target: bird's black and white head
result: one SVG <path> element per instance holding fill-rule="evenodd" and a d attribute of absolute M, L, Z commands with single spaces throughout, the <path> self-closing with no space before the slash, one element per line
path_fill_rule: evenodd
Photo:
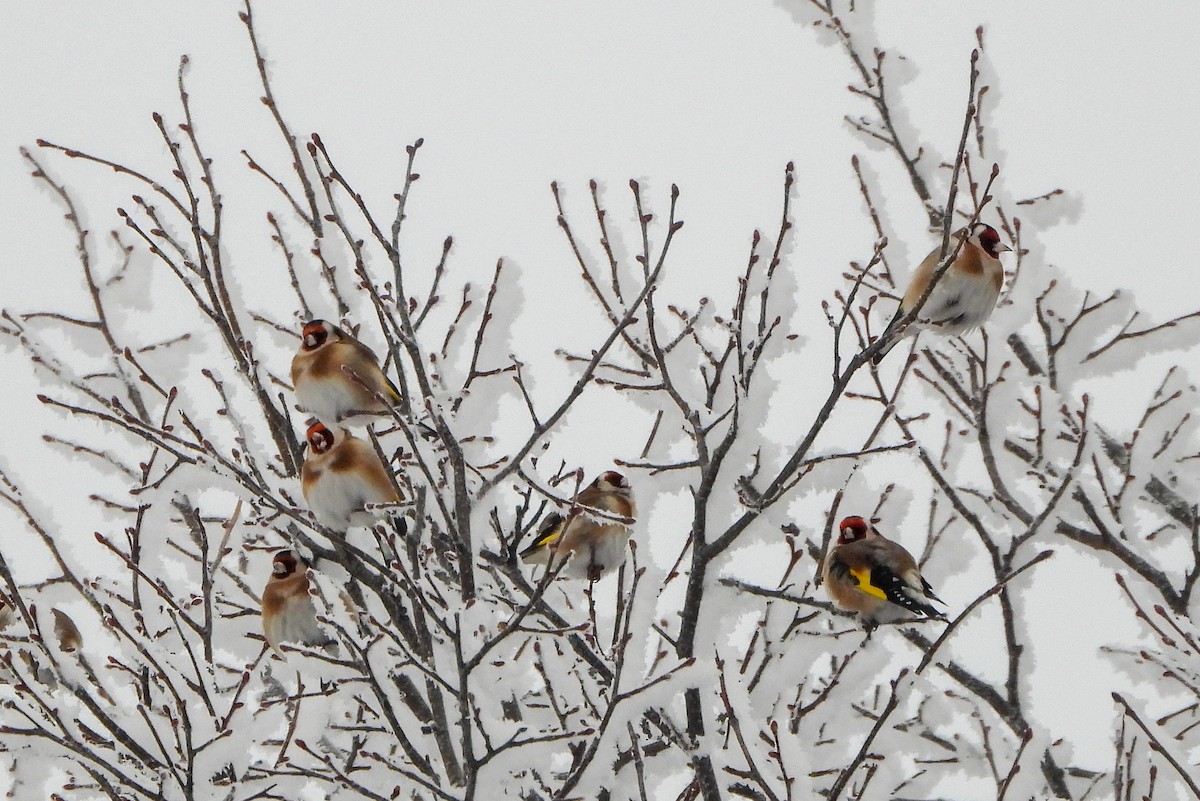
<path fill-rule="evenodd" d="M 843 519 L 839 525 L 838 545 L 843 545 L 861 540 L 867 537 L 869 529 L 868 523 L 861 516 L 850 516 Z"/>
<path fill-rule="evenodd" d="M 304 565 L 303 561 L 296 556 L 292 550 L 282 550 L 275 554 L 272 564 L 272 572 L 274 577 L 279 578 L 285 578 L 294 574 Z"/>
<path fill-rule="evenodd" d="M 969 241 L 977 246 L 992 258 L 998 259 L 1001 253 L 1011 251 L 1010 247 L 1002 243 L 998 232 L 991 226 L 981 222 L 976 222 L 972 227 L 970 232 Z"/>
<path fill-rule="evenodd" d="M 306 438 L 310 448 L 314 454 L 322 454 L 326 453 L 333 448 L 336 442 L 336 435 L 332 430 L 319 421 L 315 421 L 309 427 L 306 434 Z"/>
<path fill-rule="evenodd" d="M 330 341 L 337 341 L 342 338 L 342 331 L 334 325 L 322 319 L 315 319 L 302 326 L 302 349 L 306 351 L 314 351 Z"/>
<path fill-rule="evenodd" d="M 613 493 L 627 497 L 631 496 L 631 487 L 628 481 L 622 474 L 615 471 L 606 471 L 597 478 L 595 484 L 597 488 L 605 492 Z"/>

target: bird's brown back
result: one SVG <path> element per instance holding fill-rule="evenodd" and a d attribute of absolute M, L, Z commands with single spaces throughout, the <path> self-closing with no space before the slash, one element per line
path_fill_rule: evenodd
<path fill-rule="evenodd" d="M 381 463 L 372 445 L 360 438 L 348 437 L 327 455 L 331 458 L 324 467 L 331 472 L 345 472 L 355 469 L 359 464 L 366 467 L 359 473 L 368 483 L 382 494 L 388 496 L 390 501 L 399 502 L 395 489 L 386 471 L 386 466 Z"/>
<path fill-rule="evenodd" d="M 872 567 L 879 564 L 888 564 L 897 575 L 902 576 L 918 568 L 912 556 L 901 546 L 882 537 L 874 537 L 856 541 L 839 546 L 833 556 L 854 570 Z"/>

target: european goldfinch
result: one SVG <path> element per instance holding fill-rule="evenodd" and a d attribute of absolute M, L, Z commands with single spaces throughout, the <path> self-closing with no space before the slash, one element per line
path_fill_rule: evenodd
<path fill-rule="evenodd" d="M 281 642 L 289 642 L 312 646 L 325 646 L 331 641 L 316 620 L 316 612 L 309 593 L 308 564 L 290 550 L 283 550 L 275 554 L 272 564 L 272 574 L 263 590 L 261 603 L 263 631 L 267 644 L 278 653 Z"/>
<path fill-rule="evenodd" d="M 54 618 L 54 631 L 61 651 L 67 653 L 74 653 L 82 648 L 82 636 L 76 624 L 68 614 L 55 608 L 51 610 Z"/>
<path fill-rule="evenodd" d="M 401 394 L 381 370 L 377 356 L 366 346 L 338 327 L 324 320 L 317 319 L 303 325 L 301 346 L 292 361 L 291 376 L 298 404 L 325 424 L 355 424 L 369 421 L 369 416 L 386 413 L 390 405 L 402 400 Z M 389 404 L 381 403 L 378 395 L 388 400 Z"/>
<path fill-rule="evenodd" d="M 1001 242 L 998 232 L 989 225 L 977 222 L 969 229 L 958 232 L 958 237 L 966 236 L 958 255 L 941 277 L 915 320 L 898 336 L 893 336 L 900 320 L 916 306 L 939 266 L 940 247 L 935 248 L 918 266 L 906 290 L 896 314 L 880 338 L 890 341 L 872 359 L 877 364 L 904 337 L 913 336 L 928 328 L 947 336 L 959 335 L 979 326 L 987 320 L 995 306 L 1003 284 L 1004 274 L 999 255 L 1012 249 Z M 953 252 L 955 243 L 952 239 L 947 255 Z"/>
<path fill-rule="evenodd" d="M 552 555 L 554 567 L 569 559 L 563 571 L 565 575 L 594 581 L 624 563 L 631 527 L 637 514 L 629 482 L 622 474 L 607 470 L 574 498 L 571 511 L 565 519 L 557 513 L 550 514 L 543 520 L 534 543 L 520 553 L 526 563 L 551 565 Z"/>
<path fill-rule="evenodd" d="M 858 613 L 866 627 L 907 619 L 911 614 L 944 620 L 944 616 L 930 604 L 931 600 L 942 603 L 922 576 L 912 555 L 900 545 L 882 536 L 861 517 L 851 515 L 840 522 L 838 540 L 824 561 L 822 571 L 823 581 L 831 598 L 839 608 Z"/>
<path fill-rule="evenodd" d="M 379 512 L 366 512 L 366 504 L 400 503 L 400 498 L 388 470 L 380 460 L 371 444 L 342 429 L 328 427 L 320 422 L 314 422 L 307 431 L 308 452 L 301 471 L 301 489 L 306 502 L 319 521 L 332 528 L 343 531 L 352 525 L 371 525 Z"/>

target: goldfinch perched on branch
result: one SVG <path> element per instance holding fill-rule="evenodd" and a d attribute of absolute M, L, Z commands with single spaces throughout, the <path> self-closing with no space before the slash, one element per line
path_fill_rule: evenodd
<path fill-rule="evenodd" d="M 894 622 L 916 615 L 943 620 L 944 616 L 931 605 L 931 601 L 943 603 L 934 593 L 928 582 L 924 580 L 912 555 L 898 544 L 882 536 L 861 517 L 851 515 L 840 522 L 838 540 L 825 559 L 822 570 L 823 581 L 834 603 L 843 609 L 858 613 L 865 626 Z"/>
<path fill-rule="evenodd" d="M 81 633 L 71 616 L 59 609 L 55 608 L 51 610 L 54 618 L 54 631 L 61 651 L 67 653 L 73 653 L 80 650 L 83 642 Z"/>
<path fill-rule="evenodd" d="M 316 621 L 316 612 L 309 593 L 308 564 L 290 550 L 284 550 L 275 554 L 272 564 L 272 574 L 263 590 L 261 603 L 263 631 L 266 642 L 277 652 L 282 641 L 312 646 L 323 646 L 332 642 Z"/>
<path fill-rule="evenodd" d="M 368 421 L 367 415 L 386 414 L 390 405 L 402 401 L 401 394 L 381 370 L 377 356 L 367 347 L 338 327 L 324 320 L 317 319 L 303 325 L 301 346 L 292 361 L 291 376 L 297 400 L 301 408 L 328 424 L 355 424 Z M 380 403 L 378 395 L 388 400 L 389 404 Z"/>
<path fill-rule="evenodd" d="M 367 504 L 397 503 L 401 501 L 389 471 L 381 461 L 371 444 L 340 429 L 327 427 L 322 422 L 314 422 L 307 431 L 309 450 L 301 471 L 301 488 L 305 500 L 320 522 L 332 528 L 345 531 L 350 525 L 371 525 L 377 514 L 364 510 Z"/>
<path fill-rule="evenodd" d="M 1003 285 L 1004 274 L 999 255 L 1012 249 L 1001 242 L 998 232 L 988 224 L 976 222 L 968 232 L 965 228 L 956 235 L 960 238 L 966 236 L 957 256 L 939 280 L 915 320 L 898 336 L 894 336 L 899 321 L 915 307 L 926 290 L 939 265 L 940 246 L 931 251 L 917 268 L 906 290 L 896 314 L 879 339 L 891 340 L 872 359 L 877 364 L 901 340 L 928 328 L 947 336 L 959 335 L 981 325 L 992 313 Z M 956 244 L 953 239 L 949 242 L 947 255 L 953 252 Z"/>
<path fill-rule="evenodd" d="M 0 595 L 0 631 L 5 630 L 16 618 L 16 614 L 12 605 L 4 598 Z"/>
<path fill-rule="evenodd" d="M 565 519 L 557 513 L 548 514 L 540 526 L 537 539 L 519 555 L 527 563 L 557 566 L 570 559 L 562 572 L 569 576 L 597 581 L 603 574 L 614 570 L 624 563 L 631 526 L 636 516 L 636 508 L 629 483 L 623 475 L 614 471 L 607 471 L 599 476 L 574 499 L 572 509 Z"/>

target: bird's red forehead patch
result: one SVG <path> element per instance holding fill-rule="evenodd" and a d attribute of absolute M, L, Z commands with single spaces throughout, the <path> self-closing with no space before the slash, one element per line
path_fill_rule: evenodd
<path fill-rule="evenodd" d="M 843 519 L 839 525 L 839 543 L 852 542 L 862 538 L 866 535 L 868 528 L 866 521 L 861 516 L 850 516 Z"/>
<path fill-rule="evenodd" d="M 273 570 L 278 575 L 288 575 L 295 571 L 297 564 L 297 560 L 291 550 L 283 550 L 274 555 L 273 562 Z"/>
<path fill-rule="evenodd" d="M 303 347 L 310 349 L 318 347 L 324 343 L 328 337 L 328 332 L 324 320 L 314 320 L 305 324 L 302 329 L 302 337 Z"/>
<path fill-rule="evenodd" d="M 621 491 L 627 490 L 631 487 L 628 481 L 621 473 L 614 471 L 607 471 L 600 476 L 599 482 Z"/>
<path fill-rule="evenodd" d="M 322 423 L 318 421 L 312 424 L 307 431 L 306 438 L 312 448 L 318 453 L 322 453 L 329 449 L 334 444 L 334 437 L 332 432 Z"/>

